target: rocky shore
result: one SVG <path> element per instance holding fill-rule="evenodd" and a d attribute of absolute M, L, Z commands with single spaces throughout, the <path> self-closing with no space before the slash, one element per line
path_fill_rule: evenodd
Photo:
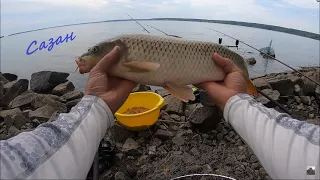
<path fill-rule="evenodd" d="M 196 102 L 184 103 L 164 90 L 156 90 L 165 100 L 165 105 L 162 110 L 157 123 L 146 131 L 138 132 L 128 131 L 117 124 L 108 131 L 102 141 L 99 156 L 99 173 L 101 178 L 121 180 L 168 179 L 189 174 L 211 173 L 218 174 L 238 179 L 270 179 L 270 178 L 253 153 L 229 124 L 224 121 L 222 113 L 208 98 L 204 92 L 200 91 Z M 80 101 L 84 94 L 80 91 L 75 90 L 74 85 L 67 79 L 69 74 L 60 72 L 40 71 L 32 74 L 31 79 L 19 79 L 15 74 L 5 73 L 0 74 L 0 111 L 0 139 L 4 140 L 23 132 L 32 130 L 42 123 L 53 121 L 58 114 L 67 112 Z M 320 89 L 314 83 L 295 72 L 282 72 L 284 73 L 271 74 L 253 79 L 255 86 L 289 111 L 292 117 L 318 125 L 320 124 L 320 115 L 319 111 L 320 99 Z M 299 71 L 319 82 L 320 67 L 303 68 Z M 283 112 L 275 103 L 260 95 L 256 99 L 268 107 L 277 109 L 278 111 Z M 141 86 L 134 91 L 150 90 L 148 88 Z M 188 178 L 191 179 L 215 179 L 206 177 Z M 87 177 L 92 179 L 92 168 Z"/>

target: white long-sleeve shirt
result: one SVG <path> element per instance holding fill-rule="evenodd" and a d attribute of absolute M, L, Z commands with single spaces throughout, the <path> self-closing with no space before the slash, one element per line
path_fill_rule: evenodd
<path fill-rule="evenodd" d="M 24 132 L 12 138 L 0 142 L 1 151 L 0 152 L 1 168 L 0 179 L 85 179 L 89 171 L 100 142 L 109 127 L 114 124 L 114 118 L 112 113 L 104 101 L 94 96 L 86 96 L 68 113 L 60 114 L 56 121 L 49 123 L 45 123 L 39 126 L 35 130 L 28 132 Z M 319 143 L 320 127 L 315 125 L 293 119 L 287 115 L 265 107 L 254 100 L 251 96 L 243 94 L 239 94 L 230 98 L 227 103 L 224 110 L 224 118 L 232 125 L 235 130 L 250 147 L 266 170 L 271 178 L 276 179 L 319 179 Z M 306 171 L 308 166 L 315 167 L 315 175 L 307 175 Z"/>

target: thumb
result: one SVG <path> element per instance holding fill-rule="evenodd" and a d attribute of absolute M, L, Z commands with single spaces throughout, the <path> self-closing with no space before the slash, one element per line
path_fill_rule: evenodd
<path fill-rule="evenodd" d="M 229 59 L 227 58 L 225 58 L 221 56 L 217 53 L 214 53 L 213 56 L 213 58 L 216 64 L 220 67 L 221 67 L 224 72 L 228 74 L 229 73 L 237 71 L 239 71 L 238 67 Z"/>
<path fill-rule="evenodd" d="M 97 64 L 93 69 L 95 70 L 93 71 L 101 71 L 106 72 L 118 58 L 119 56 L 120 48 L 119 46 L 115 46 L 113 50 L 104 56 Z"/>

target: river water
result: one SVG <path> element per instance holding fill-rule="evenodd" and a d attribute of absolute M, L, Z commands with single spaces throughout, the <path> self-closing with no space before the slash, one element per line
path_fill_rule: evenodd
<path fill-rule="evenodd" d="M 101 41 L 123 33 L 145 33 L 139 25 L 134 22 L 110 22 L 69 26 L 38 31 L 31 32 L 23 34 L 1 38 L 1 72 L 8 72 L 16 74 L 21 78 L 25 78 L 30 79 L 32 73 L 39 71 L 46 70 L 65 72 L 70 73 L 69 80 L 73 82 L 77 89 L 83 90 L 88 78 L 88 75 L 81 75 L 75 71 L 76 68 L 75 59 L 93 45 Z M 270 40 L 273 40 L 273 46 L 277 58 L 295 68 L 303 66 L 319 66 L 319 41 L 290 34 L 247 27 L 211 23 L 172 21 L 140 21 L 152 34 L 162 35 L 162 33 L 145 25 L 150 25 L 170 34 L 178 35 L 186 39 L 190 39 L 217 42 L 220 37 L 223 45 L 235 45 L 235 40 L 208 29 L 209 28 L 215 29 L 237 38 L 259 49 L 269 45 Z M 280 72 L 290 69 L 276 61 L 262 58 L 257 51 L 240 43 L 238 49 L 234 48 L 229 48 L 246 58 L 253 57 L 257 59 L 257 64 L 249 68 L 250 77 L 254 77 L 273 72 Z M 55 39 L 60 36 L 64 37 L 73 32 L 75 40 L 55 46 L 50 52 L 45 49 L 36 52 L 30 55 L 26 55 L 26 50 L 32 41 L 37 40 L 38 45 L 43 41 L 47 42 L 51 38 Z"/>

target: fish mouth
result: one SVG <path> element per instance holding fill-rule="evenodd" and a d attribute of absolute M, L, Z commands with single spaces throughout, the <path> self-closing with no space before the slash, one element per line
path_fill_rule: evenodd
<path fill-rule="evenodd" d="M 77 65 L 77 69 L 79 69 L 79 73 L 82 74 L 90 72 L 91 68 L 88 67 L 88 63 L 83 59 L 80 57 L 79 58 L 75 60 L 75 61 Z"/>

